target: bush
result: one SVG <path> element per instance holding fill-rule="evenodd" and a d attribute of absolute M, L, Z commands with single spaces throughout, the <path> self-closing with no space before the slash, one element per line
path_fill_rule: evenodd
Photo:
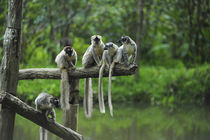
<path fill-rule="evenodd" d="M 188 69 L 184 67 L 174 68 L 157 67 L 145 66 L 141 66 L 141 69 L 139 70 L 140 76 L 140 82 L 135 82 L 134 76 L 129 76 L 113 77 L 112 88 L 112 98 L 113 102 L 124 103 L 130 103 L 135 102 L 147 104 L 159 104 L 173 107 L 174 105 L 181 104 L 196 104 L 198 105 L 209 104 L 210 92 L 210 66 L 206 65 L 195 68 Z M 60 91 L 59 80 L 35 80 L 33 81 L 19 81 L 18 91 L 21 98 L 29 102 L 31 102 L 40 92 L 44 91 L 48 92 L 53 95 L 59 97 Z M 93 78 L 93 84 L 94 100 L 97 104 L 98 78 Z M 108 79 L 104 78 L 103 82 L 104 92 L 105 101 L 107 102 L 108 89 Z M 84 90 L 84 81 L 82 78 L 80 81 L 80 102 L 82 102 Z"/>

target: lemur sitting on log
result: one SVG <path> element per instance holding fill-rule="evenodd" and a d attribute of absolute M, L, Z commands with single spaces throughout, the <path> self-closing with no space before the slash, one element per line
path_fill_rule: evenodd
<path fill-rule="evenodd" d="M 59 100 L 51 95 L 47 93 L 43 93 L 45 92 L 41 93 L 40 93 L 35 100 L 36 110 L 41 111 L 45 116 L 48 121 L 55 122 L 56 116 L 55 112 L 54 107 L 59 107 Z M 40 140 L 47 140 L 47 130 L 42 127 L 40 127 Z M 47 116 L 51 115 L 51 118 L 50 118 Z"/>
<path fill-rule="evenodd" d="M 113 70 L 114 67 L 116 63 L 124 64 L 127 66 L 129 66 L 130 59 L 132 58 L 132 62 L 130 63 L 135 63 L 136 59 L 137 51 L 137 47 L 135 42 L 128 36 L 122 36 L 120 40 L 117 42 L 121 42 L 123 44 L 122 46 L 118 48 L 117 45 L 114 44 L 110 42 L 111 43 L 107 43 L 105 48 L 109 50 L 104 51 L 103 58 L 103 62 L 104 62 L 100 70 L 99 75 L 99 103 L 100 111 L 103 113 L 105 113 L 104 102 L 103 98 L 102 79 L 104 67 L 108 64 L 109 68 L 109 78 L 108 97 L 108 102 L 111 116 L 113 116 L 113 109 L 111 99 L 111 78 Z"/>
<path fill-rule="evenodd" d="M 106 44 L 104 50 L 102 59 L 103 61 L 103 63 L 100 69 L 99 76 L 99 81 L 98 96 L 100 112 L 103 113 L 105 113 L 105 109 L 103 95 L 102 81 L 104 68 L 107 66 L 109 69 L 109 78 L 108 95 L 108 102 L 111 116 L 113 116 L 113 110 L 111 98 L 111 82 L 112 72 L 115 65 L 115 63 L 114 58 L 118 49 L 118 46 L 111 42 L 107 43 Z"/>
<path fill-rule="evenodd" d="M 58 54 L 55 60 L 55 61 L 57 64 L 57 65 L 61 70 L 61 82 L 60 86 L 61 92 L 61 99 L 60 97 L 61 104 L 61 108 L 67 110 L 70 108 L 69 101 L 69 95 L 70 87 L 69 82 L 70 80 L 68 74 L 68 69 L 70 68 L 74 69 L 76 68 L 77 58 L 77 54 L 75 50 L 73 48 L 71 43 L 67 40 L 64 43 L 64 47 L 62 51 Z"/>
<path fill-rule="evenodd" d="M 135 63 L 137 54 L 137 46 L 135 42 L 128 36 L 122 36 L 120 40 L 118 42 L 122 43 L 122 47 L 121 45 L 120 48 L 119 48 L 117 53 L 119 54 L 116 55 L 115 62 L 116 62 L 124 64 L 127 66 L 128 66 L 131 58 L 132 58 L 132 59 L 131 63 Z"/>
<path fill-rule="evenodd" d="M 93 35 L 91 38 L 91 44 L 88 48 L 83 56 L 82 61 L 82 65 L 86 68 L 93 67 L 91 66 L 96 66 L 96 65 L 100 67 L 101 66 L 100 61 L 101 63 L 102 56 L 104 49 L 104 44 L 100 35 Z M 86 78 L 85 81 L 84 96 L 84 100 L 83 100 L 85 116 L 88 118 L 90 118 L 92 114 L 93 99 L 92 88 L 92 79 L 90 78 Z"/>

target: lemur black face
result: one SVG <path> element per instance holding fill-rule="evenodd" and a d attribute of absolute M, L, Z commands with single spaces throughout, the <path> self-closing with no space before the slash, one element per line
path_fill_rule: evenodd
<path fill-rule="evenodd" d="M 127 43 L 129 39 L 127 36 L 123 36 L 122 38 L 121 36 L 121 42 L 123 43 Z"/>
<path fill-rule="evenodd" d="M 107 50 L 113 47 L 113 45 L 110 41 L 108 44 L 107 42 L 104 48 L 104 50 Z"/>
<path fill-rule="evenodd" d="M 96 36 L 94 40 L 97 45 L 100 41 L 100 38 L 99 38 Z"/>
<path fill-rule="evenodd" d="M 68 46 L 64 48 L 64 51 L 70 56 L 72 56 L 73 52 L 73 51 L 72 47 Z"/>
<path fill-rule="evenodd" d="M 122 42 L 126 42 L 128 40 L 126 38 L 122 38 Z"/>
<path fill-rule="evenodd" d="M 122 43 L 122 44 L 131 42 L 129 41 L 129 37 L 127 36 L 122 36 L 120 40 L 117 41 L 117 43 Z"/>
<path fill-rule="evenodd" d="M 59 100 L 56 98 L 52 98 L 51 101 L 51 102 L 57 109 L 60 105 Z"/>

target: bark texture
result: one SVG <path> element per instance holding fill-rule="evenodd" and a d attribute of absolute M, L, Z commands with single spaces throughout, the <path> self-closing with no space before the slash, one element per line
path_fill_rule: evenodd
<path fill-rule="evenodd" d="M 6 92 L 1 92 L 0 95 L 0 103 L 6 107 L 8 109 L 19 114 L 24 117 L 46 129 L 58 136 L 64 139 L 73 140 L 83 140 L 82 135 L 81 135 L 78 133 L 69 128 L 67 128 L 63 126 L 56 122 L 51 122 L 46 119 L 45 115 L 31 107 L 13 95 Z"/>
<path fill-rule="evenodd" d="M 59 69 L 55 68 L 35 68 L 31 69 L 23 69 L 19 71 L 19 77 L 18 75 L 19 80 L 34 79 L 60 79 L 61 77 L 61 73 Z M 73 79 L 90 78 L 98 78 L 99 74 L 99 67 L 95 66 L 94 67 L 88 68 L 76 68 L 76 70 L 69 70 L 68 72 L 71 80 L 73 77 Z M 113 71 L 113 76 L 125 76 L 135 74 L 136 71 L 138 67 L 137 65 L 131 65 L 128 67 L 125 66 L 120 64 L 117 64 Z M 109 71 L 107 67 L 104 71 L 103 77 L 108 77 L 108 75 Z"/>
<path fill-rule="evenodd" d="M 21 32 L 22 12 L 22 0 L 9 0 L 8 7 L 8 19 L 7 26 L 4 37 L 3 46 L 4 49 L 2 62 L 0 72 L 0 91 L 4 92 L 8 92 L 12 94 L 16 95 L 18 80 L 19 61 L 20 51 Z M 0 139 L 5 140 L 12 140 L 13 138 L 14 121 L 15 117 L 15 112 L 12 111 L 7 109 L 5 105 L 3 103 L 0 113 Z"/>

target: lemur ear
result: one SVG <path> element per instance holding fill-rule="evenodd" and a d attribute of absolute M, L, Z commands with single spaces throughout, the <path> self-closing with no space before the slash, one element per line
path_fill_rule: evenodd
<path fill-rule="evenodd" d="M 91 38 L 92 41 L 94 39 L 96 35 L 92 35 Z"/>
<path fill-rule="evenodd" d="M 96 36 L 100 39 L 103 38 L 99 35 Z"/>

